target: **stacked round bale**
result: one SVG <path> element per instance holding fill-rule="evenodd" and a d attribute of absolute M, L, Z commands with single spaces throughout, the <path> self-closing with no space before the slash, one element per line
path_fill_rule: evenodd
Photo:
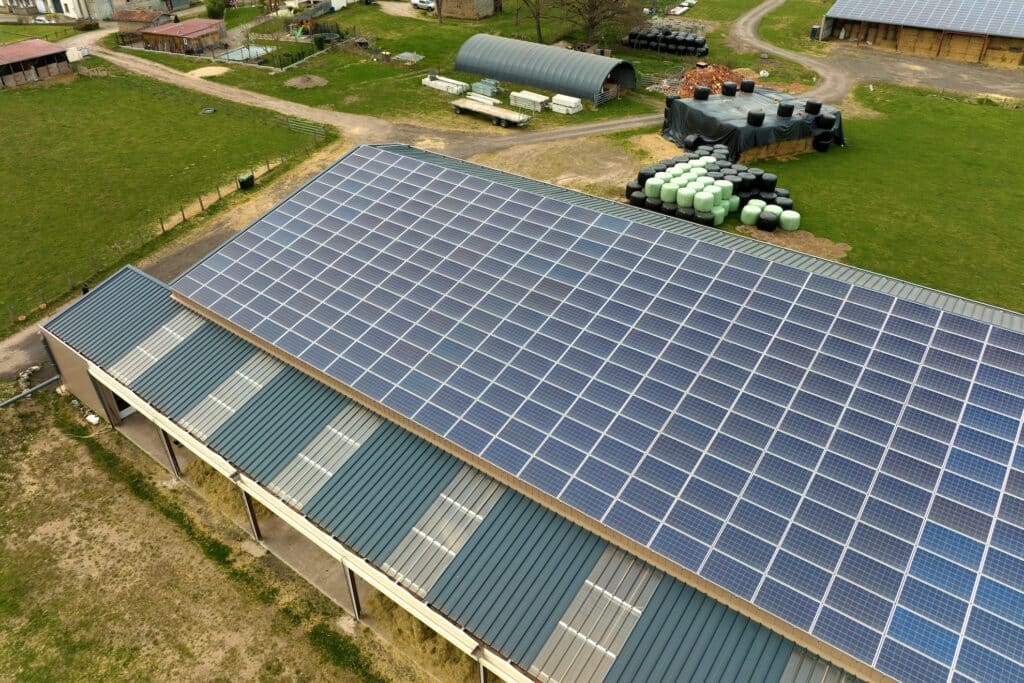
<path fill-rule="evenodd" d="M 709 52 L 705 38 L 692 33 L 672 30 L 668 28 L 648 28 L 632 31 L 621 41 L 623 46 L 639 49 L 648 49 L 670 54 L 705 57 Z"/>
<path fill-rule="evenodd" d="M 777 177 L 758 168 L 752 168 L 729 161 L 730 152 L 725 145 L 703 145 L 683 155 L 640 169 L 636 180 L 626 184 L 626 195 L 630 204 L 709 226 L 721 226 L 728 214 L 739 212 L 742 223 L 773 231 L 778 227 L 788 230 L 799 229 L 800 216 L 793 208 L 793 202 L 787 189 L 777 187 Z"/>

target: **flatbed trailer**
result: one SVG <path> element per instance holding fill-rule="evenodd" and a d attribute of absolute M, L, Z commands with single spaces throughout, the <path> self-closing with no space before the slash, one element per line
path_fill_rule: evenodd
<path fill-rule="evenodd" d="M 452 102 L 453 111 L 457 114 L 461 114 L 465 112 L 471 112 L 490 117 L 493 124 L 508 127 L 513 125 L 518 127 L 525 126 L 532 118 L 531 116 L 500 107 L 484 103 L 468 98 L 460 98 Z"/>

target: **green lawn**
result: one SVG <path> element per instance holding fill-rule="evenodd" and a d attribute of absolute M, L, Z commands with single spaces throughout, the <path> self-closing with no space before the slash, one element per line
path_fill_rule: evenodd
<path fill-rule="evenodd" d="M 891 86 L 859 87 L 855 95 L 866 106 L 884 114 L 877 118 L 856 118 L 846 121 L 847 149 L 834 148 L 828 154 L 809 154 L 788 162 L 763 162 L 759 165 L 780 175 L 779 185 L 791 190 L 805 227 L 820 236 L 853 245 L 846 262 L 903 279 L 1011 309 L 1024 310 L 1024 246 L 1015 217 L 1019 203 L 1019 181 L 1008 153 L 1008 134 L 1019 125 L 1020 111 L 944 97 L 933 91 Z"/>
<path fill-rule="evenodd" d="M 272 157 L 293 154 L 310 144 L 309 138 L 275 125 L 271 113 L 209 98 L 126 74 L 110 67 L 110 77 L 80 78 L 66 84 L 0 91 L 0 119 L 21 122 L 5 131 L 0 183 L 4 188 L 4 209 L 0 213 L 0 233 L 5 238 L 0 263 L 5 285 L 0 301 L 0 329 L 8 328 L 8 305 L 16 315 L 29 313 L 42 300 L 54 300 L 96 272 L 109 269 L 138 247 L 140 229 L 145 239 L 158 232 L 157 220 L 230 179 L 236 173 Z M 60 111 L 59 118 L 39 116 L 39 112 Z M 214 115 L 200 115 L 201 107 L 215 107 Z M 106 64 L 91 57 L 92 66 Z"/>
<path fill-rule="evenodd" d="M 781 47 L 800 52 L 823 53 L 827 51 L 827 44 L 821 41 L 810 39 L 810 28 L 814 25 L 821 25 L 824 15 L 831 6 L 831 2 L 824 3 L 819 0 L 787 0 L 780 8 L 765 17 L 758 30 L 762 38 Z"/>
<path fill-rule="evenodd" d="M 30 38 L 39 38 L 51 40 L 59 40 L 73 34 L 74 30 L 69 26 L 63 25 L 19 24 L 0 23 L 0 44 L 10 43 Z"/>
<path fill-rule="evenodd" d="M 246 7 L 228 8 L 225 13 L 225 25 L 227 29 L 231 29 L 254 20 L 260 16 L 263 11 L 261 6 L 244 6 Z"/>

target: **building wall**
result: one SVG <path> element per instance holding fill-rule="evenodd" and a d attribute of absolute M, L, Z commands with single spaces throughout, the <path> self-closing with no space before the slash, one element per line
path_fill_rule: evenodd
<path fill-rule="evenodd" d="M 442 13 L 446 17 L 469 19 L 477 19 L 492 16 L 495 12 L 495 4 L 494 0 L 444 0 L 442 7 Z"/>
<path fill-rule="evenodd" d="M 72 350 L 71 348 L 47 331 L 43 329 L 42 333 L 48 344 L 59 369 L 61 380 L 67 390 L 97 414 L 105 417 L 103 404 L 90 377 L 86 360 Z"/>
<path fill-rule="evenodd" d="M 831 27 L 831 38 L 845 42 L 865 43 L 877 48 L 894 50 L 902 53 L 972 63 L 981 63 L 1002 67 L 1016 67 L 1021 65 L 1024 54 L 1024 40 L 914 28 L 867 22 L 837 20 Z"/>
<path fill-rule="evenodd" d="M 0 87 L 5 88 L 15 87 L 43 80 L 71 72 L 70 65 L 65 54 L 63 54 L 28 61 L 17 64 L 0 67 Z"/>

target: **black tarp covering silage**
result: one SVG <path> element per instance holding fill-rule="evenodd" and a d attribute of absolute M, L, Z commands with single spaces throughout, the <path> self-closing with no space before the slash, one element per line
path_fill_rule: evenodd
<path fill-rule="evenodd" d="M 786 140 L 797 140 L 831 132 L 837 145 L 845 145 L 840 110 L 823 104 L 819 114 L 833 116 L 836 124 L 830 129 L 816 126 L 818 115 L 805 114 L 804 107 L 807 99 L 759 87 L 753 94 L 741 92 L 734 96 L 713 95 L 708 100 L 670 99 L 666 101 L 665 121 L 663 127 L 663 136 L 682 148 L 686 135 L 698 134 L 705 143 L 727 145 L 735 160 L 744 150 Z M 759 127 L 747 124 L 747 112 L 758 109 L 765 111 L 765 122 Z M 780 102 L 789 102 L 795 106 L 792 117 L 778 117 L 776 113 Z"/>

